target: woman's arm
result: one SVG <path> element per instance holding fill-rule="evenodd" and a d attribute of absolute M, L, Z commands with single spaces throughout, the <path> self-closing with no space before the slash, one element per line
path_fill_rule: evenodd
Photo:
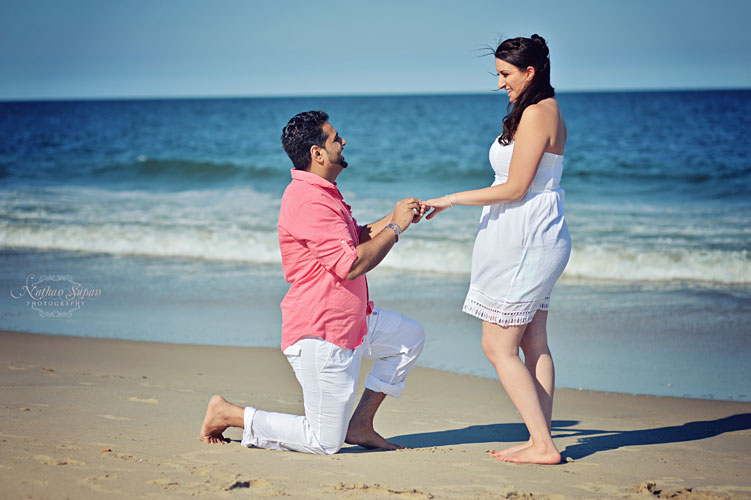
<path fill-rule="evenodd" d="M 494 186 L 473 190 L 454 193 L 443 197 L 426 200 L 425 204 L 434 209 L 426 218 L 430 219 L 439 212 L 454 205 L 480 206 L 491 205 L 504 202 L 518 201 L 526 194 L 536 174 L 539 163 L 546 148 L 550 141 L 550 111 L 534 105 L 527 108 L 522 116 L 514 138 L 514 148 L 509 169 L 509 176 L 505 183 Z"/>

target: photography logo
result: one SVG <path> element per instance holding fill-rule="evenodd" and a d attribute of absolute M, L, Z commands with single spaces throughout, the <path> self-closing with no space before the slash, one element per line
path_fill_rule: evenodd
<path fill-rule="evenodd" d="M 9 292 L 14 299 L 25 299 L 27 306 L 38 312 L 40 316 L 50 318 L 71 317 L 73 312 L 82 308 L 86 302 L 100 296 L 101 289 L 84 287 L 81 283 L 74 281 L 71 275 L 58 274 L 54 275 L 49 274 L 37 275 L 29 274 L 24 285 Z"/>

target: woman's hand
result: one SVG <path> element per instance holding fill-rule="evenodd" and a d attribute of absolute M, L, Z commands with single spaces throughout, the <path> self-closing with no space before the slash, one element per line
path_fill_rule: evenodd
<path fill-rule="evenodd" d="M 453 206 L 453 203 L 449 195 L 444 196 L 439 198 L 430 199 L 423 202 L 428 208 L 432 208 L 432 210 L 428 215 L 427 213 L 426 219 L 430 220 L 436 215 L 444 210 Z"/>

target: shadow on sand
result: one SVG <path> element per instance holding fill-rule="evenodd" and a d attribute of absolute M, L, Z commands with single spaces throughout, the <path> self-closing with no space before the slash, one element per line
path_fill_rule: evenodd
<path fill-rule="evenodd" d="M 388 441 L 409 448 L 423 448 L 478 443 L 495 443 L 501 441 L 523 441 L 528 439 L 527 427 L 522 423 L 508 423 L 504 424 L 473 425 L 466 428 L 387 437 Z M 371 451 L 359 446 L 352 446 L 341 449 L 341 453 L 356 453 Z M 579 421 L 553 421 L 554 431 L 559 428 L 576 425 Z"/>
<path fill-rule="evenodd" d="M 614 431 L 595 429 L 571 429 L 579 421 L 561 420 L 553 420 L 552 425 L 554 438 L 581 436 L 578 442 L 565 448 L 562 453 L 563 458 L 580 459 L 602 451 L 611 450 L 629 446 L 637 446 L 694 441 L 712 437 L 722 434 L 751 428 L 751 413 L 745 413 L 714 420 L 689 422 L 684 425 L 628 431 Z M 470 426 L 465 428 L 388 437 L 389 441 L 400 444 L 408 448 L 421 448 L 480 443 L 507 443 L 522 442 L 528 439 L 526 427 L 521 423 L 508 423 Z M 350 452 L 366 451 L 358 446 L 345 449 Z"/>
<path fill-rule="evenodd" d="M 628 446 L 637 446 L 694 441 L 700 440 L 735 431 L 745 430 L 751 428 L 751 414 L 745 413 L 714 420 L 689 422 L 682 425 L 630 431 L 582 430 L 573 435 L 589 436 L 581 439 L 577 444 L 569 446 L 563 451 L 562 456 L 576 460 L 603 451 L 616 449 Z"/>

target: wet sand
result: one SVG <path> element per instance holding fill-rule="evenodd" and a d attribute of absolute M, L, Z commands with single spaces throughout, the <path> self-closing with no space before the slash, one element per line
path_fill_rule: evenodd
<path fill-rule="evenodd" d="M 566 461 L 556 466 L 507 464 L 496 461 L 489 453 L 528 438 L 520 418 L 496 381 L 417 367 L 412 370 L 402 399 L 387 399 L 376 418 L 376 429 L 388 439 L 408 447 L 396 452 L 369 451 L 346 445 L 338 455 L 321 456 L 240 447 L 240 429 L 226 432 L 232 443 L 208 446 L 197 438 L 208 398 L 218 392 L 232 401 L 274 411 L 302 413 L 300 389 L 283 355 L 276 349 L 196 346 L 0 332 L 0 490 L 3 498 L 127 498 L 224 497 L 481 499 L 500 498 L 655 498 L 715 499 L 751 498 L 751 403 L 640 396 L 562 389 L 557 392 L 553 426 L 555 439 Z"/>

